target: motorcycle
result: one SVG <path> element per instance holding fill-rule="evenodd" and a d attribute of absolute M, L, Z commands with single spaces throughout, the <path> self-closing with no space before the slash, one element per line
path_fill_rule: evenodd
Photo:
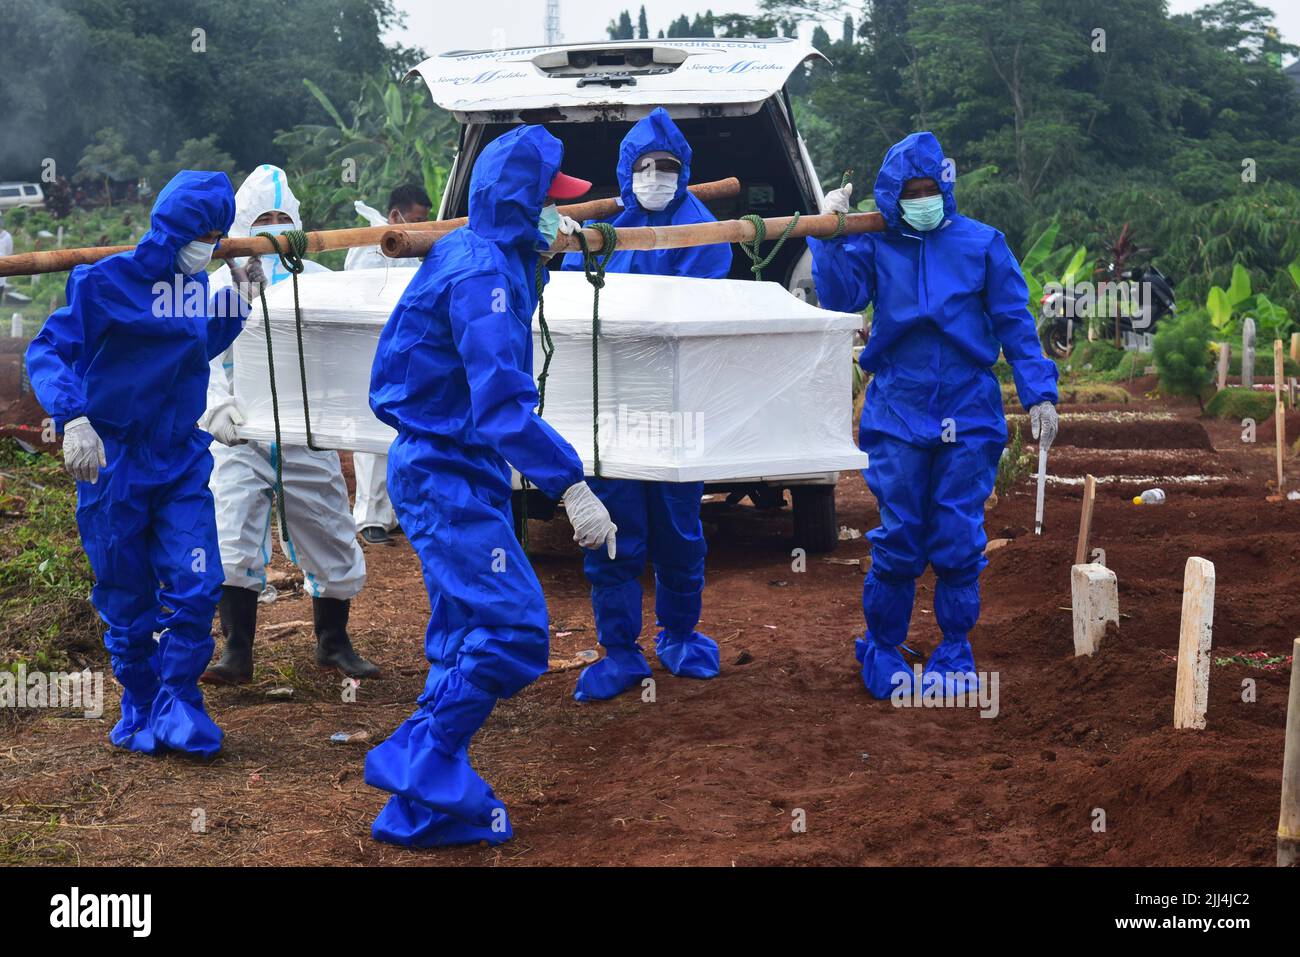
<path fill-rule="evenodd" d="M 1102 273 L 1108 278 L 1099 283 L 1088 282 L 1063 288 L 1048 289 L 1040 301 L 1044 344 L 1050 355 L 1063 359 L 1070 354 L 1076 329 L 1092 322 L 1097 337 L 1111 339 L 1120 346 L 1123 334 L 1153 334 L 1160 320 L 1176 314 L 1173 284 L 1157 267 L 1133 268 L 1116 271 L 1112 262 Z"/>

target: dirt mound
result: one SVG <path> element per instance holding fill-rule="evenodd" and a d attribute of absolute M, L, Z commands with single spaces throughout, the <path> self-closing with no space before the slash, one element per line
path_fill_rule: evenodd
<path fill-rule="evenodd" d="M 1213 451 L 1213 445 L 1205 428 L 1199 421 L 1188 419 L 1143 422 L 1113 421 L 1100 419 L 1074 419 L 1063 421 L 1056 440 L 1056 445 L 1101 449 L 1197 449 Z"/>

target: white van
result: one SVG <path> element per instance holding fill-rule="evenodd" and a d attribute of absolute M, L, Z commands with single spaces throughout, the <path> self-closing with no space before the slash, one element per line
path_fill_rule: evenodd
<path fill-rule="evenodd" d="M 796 124 L 785 82 L 807 59 L 824 57 L 809 44 L 793 38 L 637 40 L 450 53 L 428 59 L 413 70 L 427 83 L 436 105 L 452 113 L 461 125 L 458 150 L 440 206 L 439 218 L 467 216 L 470 172 L 485 145 L 520 123 L 543 124 L 565 144 L 565 172 L 593 181 L 592 199 L 619 195 L 615 174 L 618 145 L 632 125 L 658 107 L 665 107 L 692 146 L 692 181 L 699 183 L 736 176 L 742 184 L 740 195 L 710 205 L 717 219 L 733 219 L 752 212 L 765 216 L 818 212 L 822 189 Z M 796 475 L 746 476 L 708 484 L 706 491 L 729 493 L 736 502 L 747 495 L 758 507 L 782 507 L 785 488 L 791 491 L 796 543 L 812 551 L 830 551 L 838 539 L 834 491 L 838 472 Z M 815 302 L 810 255 L 803 239 L 788 241 L 764 272 L 764 279 L 781 282 L 797 295 Z M 752 278 L 749 258 L 736 249 L 731 278 Z M 529 513 L 537 518 L 544 503 L 529 501 Z"/>
<path fill-rule="evenodd" d="M 45 200 L 43 189 L 38 183 L 4 182 L 0 184 L 0 210 L 22 207 L 43 208 Z"/>

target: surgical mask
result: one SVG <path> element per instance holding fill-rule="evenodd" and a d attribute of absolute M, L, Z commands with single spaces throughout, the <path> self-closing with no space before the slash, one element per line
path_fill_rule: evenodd
<path fill-rule="evenodd" d="M 542 209 L 539 219 L 538 228 L 545 239 L 548 248 L 554 243 L 558 234 L 560 218 L 556 204 L 550 204 Z"/>
<path fill-rule="evenodd" d="M 216 245 L 212 243 L 205 243 L 195 240 L 182 247 L 176 255 L 176 266 L 184 275 L 193 275 L 205 270 L 211 261 Z"/>
<path fill-rule="evenodd" d="M 934 229 L 943 221 L 944 213 L 944 198 L 942 194 L 914 199 L 901 199 L 899 203 L 902 213 L 902 218 L 919 231 L 928 231 Z"/>
<path fill-rule="evenodd" d="M 665 208 L 675 197 L 678 187 L 678 173 L 656 170 L 653 166 L 646 170 L 633 172 L 632 185 L 634 195 L 643 209 L 650 211 L 659 211 Z"/>
<path fill-rule="evenodd" d="M 251 231 L 254 236 L 264 233 L 268 233 L 274 236 L 278 236 L 290 231 L 297 229 L 298 227 L 291 223 L 285 224 L 275 224 L 251 227 Z"/>

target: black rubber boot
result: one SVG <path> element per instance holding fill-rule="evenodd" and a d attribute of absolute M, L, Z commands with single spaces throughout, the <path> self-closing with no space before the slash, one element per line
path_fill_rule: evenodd
<path fill-rule="evenodd" d="M 379 668 L 355 652 L 347 632 L 350 601 L 328 598 L 313 598 L 313 616 L 317 639 L 316 660 L 322 667 L 335 668 L 352 678 L 372 678 L 380 676 Z"/>
<path fill-rule="evenodd" d="M 242 587 L 223 585 L 218 607 L 221 629 L 224 639 L 224 650 L 220 660 L 210 665 L 200 677 L 200 681 L 213 684 L 242 685 L 251 681 L 253 670 L 253 646 L 257 614 L 258 592 Z"/>

